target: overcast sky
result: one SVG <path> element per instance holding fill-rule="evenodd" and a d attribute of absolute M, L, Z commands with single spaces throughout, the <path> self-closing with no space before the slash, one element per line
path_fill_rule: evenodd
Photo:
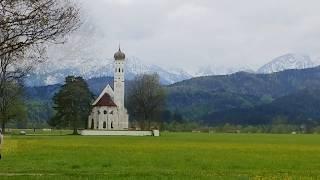
<path fill-rule="evenodd" d="M 278 56 L 288 53 L 305 53 L 314 58 L 320 57 L 320 0 L 315 0 L 80 0 L 86 28 L 89 26 L 93 29 L 90 36 L 96 40 L 95 45 L 91 45 L 91 51 L 112 56 L 119 43 L 128 56 L 136 56 L 146 62 L 164 66 L 180 67 L 191 70 L 201 66 L 247 66 L 256 68 Z"/>

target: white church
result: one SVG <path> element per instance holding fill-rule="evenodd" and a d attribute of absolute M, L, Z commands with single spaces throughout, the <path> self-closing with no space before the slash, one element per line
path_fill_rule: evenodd
<path fill-rule="evenodd" d="M 97 99 L 92 103 L 93 108 L 88 118 L 88 128 L 94 130 L 128 130 L 129 122 L 129 117 L 126 109 L 124 105 L 125 81 L 125 54 L 121 50 L 119 46 L 119 50 L 114 55 L 114 83 L 113 90 L 109 84 L 106 86 Z"/>

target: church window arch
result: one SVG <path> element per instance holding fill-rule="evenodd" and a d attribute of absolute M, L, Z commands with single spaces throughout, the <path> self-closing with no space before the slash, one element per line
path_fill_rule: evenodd
<path fill-rule="evenodd" d="M 111 127 L 113 130 L 113 122 L 111 122 Z"/>
<path fill-rule="evenodd" d="M 104 114 L 107 114 L 107 110 L 104 110 Z"/>
<path fill-rule="evenodd" d="M 103 128 L 106 129 L 106 122 L 103 123 Z"/>
<path fill-rule="evenodd" d="M 119 67 L 119 71 L 120 73 L 120 69 Z"/>
<path fill-rule="evenodd" d="M 94 119 L 92 119 L 91 124 L 91 129 L 94 129 Z"/>

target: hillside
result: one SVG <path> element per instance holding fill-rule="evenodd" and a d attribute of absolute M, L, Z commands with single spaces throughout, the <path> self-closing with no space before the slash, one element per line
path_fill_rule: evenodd
<path fill-rule="evenodd" d="M 272 103 L 278 102 L 279 98 L 285 97 L 305 89 L 320 89 L 320 67 L 300 70 L 288 70 L 271 74 L 256 74 L 241 72 L 230 75 L 210 76 L 194 78 L 170 85 L 165 87 L 168 95 L 167 102 L 167 106 L 169 110 L 177 112 L 183 115 L 185 119 L 210 121 L 210 117 L 217 116 L 216 112 L 222 113 L 217 117 L 222 117 L 228 114 L 230 110 L 237 110 L 244 114 L 243 109 L 253 109 L 268 104 L 271 106 L 277 105 Z M 45 102 L 50 102 L 53 95 L 59 90 L 59 85 L 37 87 L 27 88 L 27 97 L 31 100 L 39 100 Z M 97 96 L 107 83 L 112 84 L 112 77 L 103 77 L 101 78 L 94 78 L 87 81 L 91 90 Z M 309 108 L 313 108 L 313 104 L 305 104 Z M 286 107 L 287 100 L 281 105 Z M 300 94 L 301 98 L 304 99 L 305 94 Z M 131 81 L 127 81 L 127 86 L 130 86 Z"/>
<path fill-rule="evenodd" d="M 248 108 L 263 104 L 269 103 L 278 98 L 284 96 L 294 93 L 300 90 L 314 88 L 320 88 L 320 67 L 319 67 L 300 70 L 288 70 L 271 74 L 254 74 L 241 72 L 230 75 L 220 76 L 211 76 L 195 78 L 174 84 L 167 87 L 168 93 L 168 106 L 172 109 L 177 109 L 188 118 L 197 119 L 207 114 L 235 108 Z"/>
<path fill-rule="evenodd" d="M 292 94 L 285 96 L 279 98 L 268 104 L 258 106 L 251 108 L 237 108 L 219 112 L 211 113 L 201 118 L 205 122 L 208 124 L 223 124 L 227 123 L 234 124 L 243 124 L 256 125 L 278 123 L 301 124 L 309 124 L 320 123 L 320 96 L 319 98 L 320 89 L 310 89 L 306 90 L 302 90 Z"/>
<path fill-rule="evenodd" d="M 225 91 L 234 93 L 238 94 L 258 96 L 269 95 L 273 97 L 279 97 L 296 91 L 297 90 L 306 88 L 311 87 L 320 87 L 320 67 L 311 68 L 298 70 L 288 70 L 280 72 L 269 74 L 256 74 L 243 72 L 239 72 L 234 74 L 229 75 L 213 76 L 209 76 L 194 78 L 173 84 L 168 86 L 171 92 L 180 91 L 181 89 L 186 90 L 196 91 L 217 92 Z"/>

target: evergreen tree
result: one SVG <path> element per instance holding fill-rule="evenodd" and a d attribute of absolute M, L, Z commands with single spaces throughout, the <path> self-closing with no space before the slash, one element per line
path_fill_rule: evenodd
<path fill-rule="evenodd" d="M 65 83 L 57 94 L 53 98 L 54 104 L 55 104 L 54 108 L 56 112 L 55 116 L 51 120 L 49 124 L 53 126 L 61 128 L 65 127 L 69 127 L 73 129 L 73 134 L 77 134 L 77 129 L 80 127 L 86 127 L 86 121 L 91 109 L 91 103 L 93 99 L 93 95 L 90 91 L 87 84 L 83 78 L 81 77 L 67 76 L 65 82 Z"/>

